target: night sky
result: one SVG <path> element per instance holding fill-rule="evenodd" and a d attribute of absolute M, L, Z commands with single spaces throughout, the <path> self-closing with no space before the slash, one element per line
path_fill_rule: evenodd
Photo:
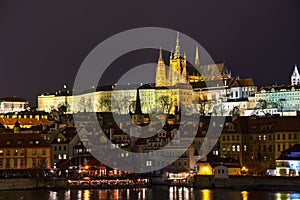
<path fill-rule="evenodd" d="M 107 38 L 122 31 L 133 28 L 149 26 L 162 27 L 177 30 L 197 40 L 210 54 L 215 61 L 225 60 L 227 68 L 231 70 L 234 75 L 238 75 L 242 78 L 252 77 L 258 86 L 277 84 L 289 84 L 294 64 L 300 64 L 300 0 L 223 0 L 168 1 L 164 0 L 156 1 L 106 1 L 102 0 L 94 1 L 16 1 L 9 0 L 0 2 L 0 47 L 1 85 L 0 96 L 18 96 L 29 100 L 34 106 L 38 94 L 44 92 L 53 92 L 61 88 L 65 84 L 72 86 L 77 71 L 85 57 L 94 47 Z M 147 54 L 138 52 L 114 63 L 119 68 L 157 61 L 158 51 L 152 51 Z"/>

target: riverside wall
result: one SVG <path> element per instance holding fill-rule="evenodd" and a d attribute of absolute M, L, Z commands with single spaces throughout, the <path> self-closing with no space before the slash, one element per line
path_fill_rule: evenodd
<path fill-rule="evenodd" d="M 253 177 L 247 176 L 231 176 L 228 178 L 220 179 L 222 178 L 214 178 L 214 176 L 207 176 L 195 175 L 194 178 L 194 185 L 195 187 L 204 188 L 226 188 L 249 189 L 264 189 L 291 190 L 300 190 L 300 177 L 287 177 L 267 176 L 257 176 Z"/>
<path fill-rule="evenodd" d="M 52 189 L 50 188 L 57 189 L 62 188 L 66 188 L 68 187 L 68 183 L 66 179 L 54 178 L 43 179 L 43 178 L 38 179 L 28 178 L 8 178 L 6 179 L 0 179 L 0 190 L 13 190 L 30 189 L 47 188 Z"/>

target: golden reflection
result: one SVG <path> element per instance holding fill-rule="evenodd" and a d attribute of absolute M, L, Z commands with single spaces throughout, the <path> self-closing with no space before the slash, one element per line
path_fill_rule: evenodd
<path fill-rule="evenodd" d="M 203 189 L 205 190 L 201 190 L 202 196 L 202 200 L 211 200 L 211 196 L 210 191 L 209 189 Z"/>
<path fill-rule="evenodd" d="M 90 191 L 88 190 L 84 190 L 83 197 L 84 200 L 90 200 Z"/>
<path fill-rule="evenodd" d="M 248 192 L 247 191 L 243 191 L 241 192 L 242 200 L 248 200 Z"/>
<path fill-rule="evenodd" d="M 290 198 L 290 194 L 282 193 L 278 192 L 275 194 L 276 200 L 282 200 L 283 199 L 288 200 L 292 199 Z"/>

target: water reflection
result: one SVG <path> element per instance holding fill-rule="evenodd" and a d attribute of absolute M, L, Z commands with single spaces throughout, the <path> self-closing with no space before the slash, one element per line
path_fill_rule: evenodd
<path fill-rule="evenodd" d="M 12 199 L 33 200 L 49 199 L 58 200 L 62 199 L 71 200 L 100 200 L 104 199 L 139 200 L 147 199 L 152 200 L 160 199 L 181 200 L 191 200 L 195 199 L 212 200 L 241 200 L 239 199 L 246 200 L 272 199 L 279 200 L 293 200 L 300 199 L 300 192 L 284 191 L 279 192 L 258 190 L 243 190 L 217 189 L 212 190 L 206 189 L 196 189 L 185 187 L 152 186 L 152 188 L 142 189 L 134 188 L 136 189 L 104 189 L 82 190 L 60 190 L 56 191 L 40 190 L 0 191 L 0 200 Z"/>
<path fill-rule="evenodd" d="M 241 192 L 242 200 L 248 200 L 248 192 L 247 191 L 243 191 Z"/>

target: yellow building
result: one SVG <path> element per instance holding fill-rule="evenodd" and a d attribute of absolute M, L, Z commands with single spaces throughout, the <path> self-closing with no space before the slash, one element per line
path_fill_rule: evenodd
<path fill-rule="evenodd" d="M 0 147 L 0 170 L 19 169 L 30 169 L 34 168 L 45 169 L 49 169 L 51 165 L 51 145 L 42 139 L 39 134 L 24 134 L 6 133 L 1 134 Z"/>

